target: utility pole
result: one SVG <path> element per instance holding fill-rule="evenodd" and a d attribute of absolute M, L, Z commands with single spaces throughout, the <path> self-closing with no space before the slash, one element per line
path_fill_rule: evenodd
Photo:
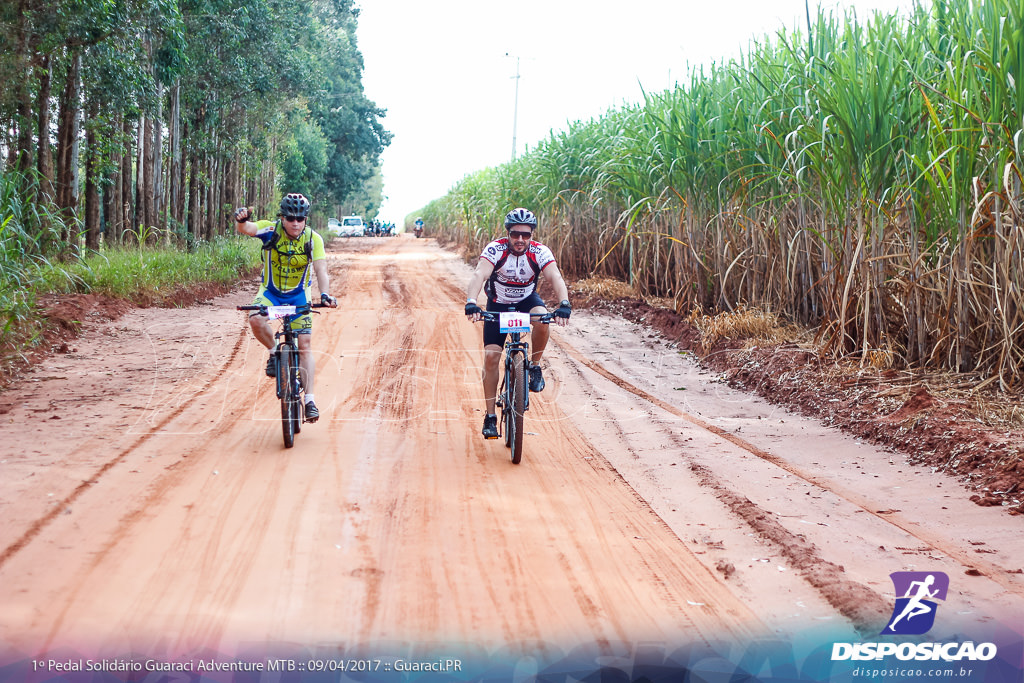
<path fill-rule="evenodd" d="M 518 97 L 518 88 L 520 76 L 520 72 L 519 67 L 520 63 L 520 59 L 517 55 L 516 60 L 516 73 L 514 77 L 512 77 L 515 81 L 515 89 L 514 112 L 513 122 L 512 143 L 512 150 L 511 159 L 514 161 L 516 157 L 516 139 L 517 119 Z M 510 56 L 507 52 L 505 56 Z"/>

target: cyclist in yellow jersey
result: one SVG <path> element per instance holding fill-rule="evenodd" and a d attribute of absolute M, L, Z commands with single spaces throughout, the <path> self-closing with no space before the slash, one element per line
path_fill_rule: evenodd
<path fill-rule="evenodd" d="M 252 221 L 248 207 L 241 207 L 235 211 L 236 229 L 240 234 L 260 238 L 264 245 L 263 270 L 261 287 L 254 301 L 254 305 L 303 305 L 310 302 L 310 289 L 314 272 L 321 295 L 321 301 L 333 308 L 337 306 L 336 300 L 329 295 L 329 279 L 325 260 L 326 254 L 321 236 L 305 224 L 311 207 L 309 200 L 301 194 L 291 193 L 282 198 L 278 221 Z M 304 415 L 306 421 L 316 421 L 320 416 L 313 397 L 315 366 L 315 360 L 311 350 L 312 315 L 308 314 L 291 319 L 288 323 L 297 336 L 301 371 L 305 402 Z M 274 336 L 269 321 L 264 315 L 252 314 L 249 319 L 254 335 L 269 350 L 274 351 Z M 266 368 L 267 376 L 273 376 L 274 363 L 272 353 Z"/>

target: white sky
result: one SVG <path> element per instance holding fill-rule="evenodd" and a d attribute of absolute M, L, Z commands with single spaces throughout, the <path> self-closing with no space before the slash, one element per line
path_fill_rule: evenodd
<path fill-rule="evenodd" d="M 444 194 L 466 174 L 509 161 L 512 155 L 514 112 L 517 155 L 574 120 L 589 120 L 618 105 L 642 101 L 641 88 L 657 93 L 685 79 L 688 67 L 738 57 L 751 42 L 784 27 L 805 27 L 804 0 L 521 0 L 515 3 L 481 0 L 360 0 L 357 41 L 365 60 L 364 86 L 367 96 L 388 112 L 382 123 L 395 137 L 382 156 L 385 200 L 379 217 L 401 224 L 405 216 Z M 822 0 L 822 8 L 854 7 L 864 22 L 873 10 L 907 11 L 913 0 Z M 516 56 L 520 57 L 518 99 L 515 91 Z"/>

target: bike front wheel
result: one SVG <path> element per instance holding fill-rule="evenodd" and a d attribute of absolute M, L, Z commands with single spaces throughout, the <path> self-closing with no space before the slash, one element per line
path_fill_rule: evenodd
<path fill-rule="evenodd" d="M 293 447 L 297 420 L 297 410 L 299 398 L 295 393 L 295 384 L 293 375 L 295 362 L 293 358 L 296 354 L 295 350 L 283 344 L 278 351 L 278 379 L 281 389 L 280 393 L 283 437 L 285 449 Z"/>
<path fill-rule="evenodd" d="M 301 380 L 300 367 L 299 362 L 300 358 L 300 354 L 294 347 L 291 354 L 292 364 L 291 378 L 293 387 L 292 416 L 294 431 L 296 435 L 301 431 L 301 427 L 303 420 L 303 388 Z"/>
<path fill-rule="evenodd" d="M 511 459 L 513 464 L 521 463 L 524 431 L 524 421 L 526 406 L 526 393 L 528 389 L 526 377 L 526 368 L 525 355 L 520 352 L 513 352 L 509 357 L 510 369 L 506 412 L 507 410 L 509 435 L 507 439 L 507 444 L 511 450 Z"/>

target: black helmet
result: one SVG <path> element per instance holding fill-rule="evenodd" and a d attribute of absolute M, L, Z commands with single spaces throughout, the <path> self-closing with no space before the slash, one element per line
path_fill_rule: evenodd
<path fill-rule="evenodd" d="M 302 218 L 306 218 L 310 211 L 311 205 L 308 199 L 301 194 L 295 193 L 290 193 L 283 198 L 280 205 L 282 215 L 289 216 L 297 216 Z"/>
<path fill-rule="evenodd" d="M 508 213 L 505 218 L 504 223 L 506 230 L 513 225 L 528 225 L 535 230 L 538 224 L 536 216 L 530 211 L 524 208 L 516 208 Z"/>

